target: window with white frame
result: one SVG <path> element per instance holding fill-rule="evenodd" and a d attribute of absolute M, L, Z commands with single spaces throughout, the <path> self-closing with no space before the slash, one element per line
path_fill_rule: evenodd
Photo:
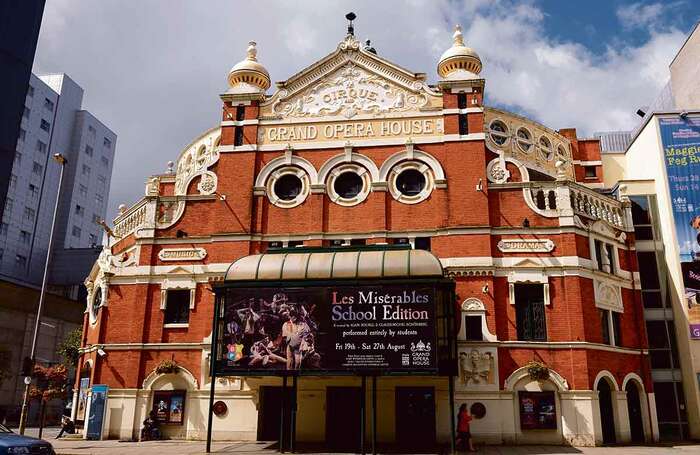
<path fill-rule="evenodd" d="M 486 310 L 485 306 L 481 300 L 475 297 L 469 297 L 461 304 L 462 319 L 463 319 L 458 336 L 458 340 L 475 341 L 497 341 L 496 335 L 491 334 L 487 326 L 486 317 Z"/>
<path fill-rule="evenodd" d="M 620 323 L 620 313 L 609 309 L 599 309 L 601 321 L 602 340 L 604 344 L 607 344 L 613 346 L 622 346 L 622 341 Z"/>
<path fill-rule="evenodd" d="M 194 309 L 196 283 L 193 279 L 183 278 L 179 277 L 171 280 L 165 280 L 161 286 L 161 302 L 160 306 L 163 311 L 163 321 L 165 327 L 186 327 L 189 322 L 189 316 L 190 310 Z"/>
<path fill-rule="evenodd" d="M 615 274 L 617 269 L 616 262 L 616 256 L 617 252 L 616 248 L 613 244 L 597 239 L 593 239 L 593 247 L 594 263 L 597 269 L 606 273 Z"/>
<path fill-rule="evenodd" d="M 166 302 L 166 307 L 164 311 L 164 324 L 188 324 L 189 320 L 189 307 L 190 291 L 188 290 L 175 289 L 167 291 Z"/>
<path fill-rule="evenodd" d="M 514 286 L 517 338 L 521 341 L 547 341 L 547 329 L 544 296 L 544 285 L 539 283 L 516 283 Z"/>

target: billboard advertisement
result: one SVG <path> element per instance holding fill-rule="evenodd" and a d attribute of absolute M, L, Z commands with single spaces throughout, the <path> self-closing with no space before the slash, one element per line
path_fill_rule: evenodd
<path fill-rule="evenodd" d="M 353 372 L 390 370 L 394 372 L 436 372 L 438 366 L 436 330 L 436 295 L 440 291 L 432 284 L 340 285 L 325 286 L 229 288 L 219 306 L 217 373 L 233 374 L 250 373 L 282 374 L 286 372 L 300 372 L 310 374 L 325 372 Z"/>
<path fill-rule="evenodd" d="M 688 116 L 684 118 L 679 117 L 673 118 L 660 118 L 659 123 L 671 198 L 685 289 L 685 298 L 688 310 L 691 338 L 700 340 L 700 258 L 700 116 Z"/>
<path fill-rule="evenodd" d="M 103 422 L 106 408 L 106 404 L 108 389 L 108 385 L 94 385 L 91 390 L 89 409 L 89 413 L 85 438 L 91 440 L 100 440 L 102 437 Z"/>

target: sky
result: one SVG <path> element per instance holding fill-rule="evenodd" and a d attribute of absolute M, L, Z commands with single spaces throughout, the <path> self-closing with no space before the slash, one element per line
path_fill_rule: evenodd
<path fill-rule="evenodd" d="M 580 137 L 599 131 L 632 129 L 637 123 L 636 109 L 650 104 L 669 79 L 668 66 L 700 15 L 700 0 L 656 1 L 604 0 L 571 1 L 549 0 L 512 1 L 508 0 L 306 1 L 142 0 L 47 0 L 33 69 L 35 73 L 64 72 L 85 89 L 84 106 L 118 135 L 107 217 L 113 219 L 120 204 L 131 205 L 143 196 L 147 176 L 166 171 L 167 161 L 174 160 L 191 141 L 220 120 L 221 101 L 218 96 L 227 89 L 226 77 L 231 67 L 244 58 L 248 40 L 258 42 L 258 59 L 268 70 L 273 81 L 282 81 L 334 50 L 346 33 L 345 13 L 355 11 L 355 35 L 362 40 L 370 39 L 380 55 L 412 71 L 426 73 L 430 83 L 437 81 L 436 66 L 440 55 L 451 45 L 454 24 L 462 24 L 466 43 L 478 52 L 483 62 L 482 76 L 486 79 L 486 104 L 525 115 L 554 129 L 576 127 Z"/>

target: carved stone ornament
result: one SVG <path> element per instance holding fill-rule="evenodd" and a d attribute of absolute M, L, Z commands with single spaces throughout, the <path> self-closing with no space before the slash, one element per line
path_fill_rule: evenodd
<path fill-rule="evenodd" d="M 158 256 L 161 261 L 196 261 L 204 259 L 207 254 L 206 250 L 203 248 L 165 248 L 159 251 Z"/>
<path fill-rule="evenodd" d="M 189 145 L 181 154 L 177 162 L 177 166 L 175 188 L 175 195 L 185 195 L 190 182 L 196 177 L 205 174 L 214 174 L 207 169 L 217 162 L 220 156 L 218 144 L 220 133 L 220 128 L 213 128 Z M 198 186 L 200 194 L 203 190 Z M 216 181 L 213 181 L 214 187 L 216 186 Z M 211 182 L 207 185 L 211 187 Z"/>
<path fill-rule="evenodd" d="M 146 187 L 146 193 L 145 191 L 146 196 L 157 196 L 159 195 L 160 187 L 160 181 L 159 177 L 154 176 L 149 178 L 148 179 Z"/>
<path fill-rule="evenodd" d="M 481 300 L 477 298 L 472 297 L 466 299 L 462 304 L 462 311 L 485 311 L 485 306 Z"/>
<path fill-rule="evenodd" d="M 202 173 L 197 187 L 201 195 L 208 195 L 212 194 L 216 191 L 217 187 L 217 175 L 210 171 Z"/>
<path fill-rule="evenodd" d="M 504 239 L 498 242 L 497 246 L 500 251 L 506 253 L 533 253 L 552 252 L 555 246 L 554 242 L 549 239 Z"/>
<path fill-rule="evenodd" d="M 503 163 L 501 159 L 496 158 L 489 162 L 487 166 L 487 177 L 490 182 L 498 184 L 502 183 L 506 183 L 511 176 L 509 171 L 505 168 L 505 164 Z"/>
<path fill-rule="evenodd" d="M 157 210 L 157 218 L 156 227 L 161 229 L 166 228 L 172 225 L 177 221 L 184 211 L 185 205 L 185 201 L 162 201 L 158 203 Z"/>
<path fill-rule="evenodd" d="M 422 93 L 413 93 L 391 83 L 386 79 L 371 73 L 349 61 L 334 73 L 288 100 L 276 103 L 272 108 L 275 114 L 287 117 L 309 117 L 341 115 L 347 118 L 351 118 L 359 114 L 382 114 L 393 112 L 415 111 L 426 105 L 428 101 L 427 96 Z"/>
<path fill-rule="evenodd" d="M 624 307 L 621 298 L 621 292 L 620 287 L 606 282 L 594 280 L 595 292 L 595 298 L 596 306 L 602 308 L 623 311 Z"/>
<path fill-rule="evenodd" d="M 459 368 L 460 382 L 465 385 L 473 384 L 477 385 L 490 384 L 495 384 L 495 359 L 493 353 L 489 351 L 482 352 L 475 348 L 468 352 L 459 352 Z"/>

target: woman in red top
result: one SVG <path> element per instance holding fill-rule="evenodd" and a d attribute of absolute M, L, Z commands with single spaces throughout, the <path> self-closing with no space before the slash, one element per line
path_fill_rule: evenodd
<path fill-rule="evenodd" d="M 459 409 L 458 416 L 458 423 L 457 430 L 458 436 L 457 441 L 458 445 L 466 445 L 471 453 L 476 451 L 474 447 L 470 431 L 470 423 L 473 418 L 468 412 L 466 404 L 462 404 Z"/>

